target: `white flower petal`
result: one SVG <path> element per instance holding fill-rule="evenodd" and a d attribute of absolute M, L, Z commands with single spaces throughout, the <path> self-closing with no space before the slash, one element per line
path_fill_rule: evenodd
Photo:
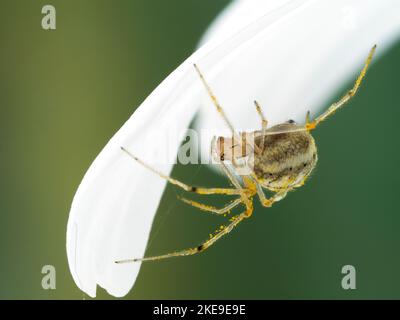
<path fill-rule="evenodd" d="M 86 294 L 95 297 L 97 284 L 101 286 L 114 296 L 122 296 L 129 292 L 138 274 L 140 263 L 115 265 L 114 260 L 143 256 L 153 219 L 165 186 L 165 181 L 135 162 L 119 149 L 123 146 L 142 159 L 151 163 L 158 158 L 157 153 L 168 151 L 168 157 L 156 165 L 162 172 L 169 173 L 182 136 L 166 143 L 148 139 L 156 132 L 168 133 L 174 131 L 183 134 L 195 113 L 200 101 L 207 101 L 198 123 L 200 128 L 210 127 L 215 131 L 223 125 L 207 97 L 192 67 L 193 62 L 197 62 L 215 90 L 233 122 L 239 129 L 259 128 L 259 121 L 252 105 L 252 99 L 258 99 L 264 106 L 265 112 L 272 123 L 292 118 L 302 121 L 307 109 L 316 110 L 338 84 L 361 65 L 370 47 L 376 42 L 380 46 L 388 44 L 399 31 L 399 5 L 397 0 L 368 1 L 342 0 L 334 1 L 270 1 L 242 0 L 226 11 L 215 27 L 212 38 L 159 85 L 108 143 L 90 167 L 77 191 L 72 204 L 67 231 L 67 252 L 70 269 L 76 283 Z M 343 22 L 343 12 L 351 13 L 350 26 Z M 208 153 L 208 143 L 204 152 Z"/>
<path fill-rule="evenodd" d="M 164 144 L 159 141 L 147 141 L 153 132 L 181 132 L 187 128 L 199 104 L 199 92 L 203 89 L 192 66 L 194 62 L 212 66 L 246 39 L 247 34 L 242 34 L 225 43 L 218 41 L 210 42 L 194 54 L 158 86 L 107 144 L 88 170 L 77 191 L 72 204 L 67 229 L 67 254 L 71 272 L 78 287 L 92 297 L 96 296 L 96 286 L 100 285 L 114 296 L 122 296 L 128 293 L 136 278 L 141 263 L 127 264 L 115 264 L 115 260 L 133 257 L 143 257 L 152 222 L 166 182 L 138 164 L 121 151 L 120 146 L 124 147 L 146 161 L 152 163 L 152 153 L 168 151 L 169 156 L 165 164 L 158 164 L 157 168 L 166 173 L 170 172 L 172 160 L 176 155 L 180 139 Z"/>

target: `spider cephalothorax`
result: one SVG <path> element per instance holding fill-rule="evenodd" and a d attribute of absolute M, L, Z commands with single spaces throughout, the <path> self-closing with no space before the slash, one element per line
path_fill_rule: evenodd
<path fill-rule="evenodd" d="M 200 194 L 221 194 L 235 196 L 237 198 L 221 209 L 186 199 L 181 200 L 204 211 L 220 215 L 224 215 L 240 204 L 245 205 L 245 211 L 232 217 L 227 225 L 220 228 L 206 241 L 195 247 L 158 256 L 116 261 L 122 263 L 138 261 L 153 261 L 172 257 L 192 255 L 204 251 L 229 232 L 242 221 L 250 217 L 253 212 L 253 198 L 257 195 L 262 205 L 269 208 L 276 202 L 284 198 L 288 192 L 302 185 L 315 167 L 317 160 L 317 151 L 315 142 L 310 132 L 352 98 L 356 93 L 365 75 L 376 48 L 375 45 L 371 50 L 365 64 L 352 89 L 347 92 L 340 100 L 333 104 L 322 114 L 310 122 L 310 114 L 307 112 L 305 125 L 298 125 L 293 120 L 267 128 L 268 123 L 262 112 L 260 105 L 255 101 L 256 109 L 261 118 L 261 125 L 262 129 L 245 133 L 236 132 L 197 66 L 195 68 L 201 79 L 217 110 L 225 121 L 231 132 L 231 137 L 219 137 L 214 140 L 212 146 L 213 156 L 218 159 L 224 172 L 229 179 L 233 187 L 229 188 L 211 188 L 193 187 L 161 173 L 136 157 L 123 148 L 135 160 L 164 179 L 188 192 L 194 192 Z M 271 197 L 267 198 L 263 189 L 275 192 Z"/>

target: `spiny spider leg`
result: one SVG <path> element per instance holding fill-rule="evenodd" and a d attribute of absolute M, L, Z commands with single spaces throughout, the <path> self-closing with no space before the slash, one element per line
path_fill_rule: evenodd
<path fill-rule="evenodd" d="M 187 256 L 196 254 L 202 252 L 207 249 L 211 246 L 218 240 L 228 233 L 242 221 L 249 217 L 251 215 L 253 208 L 251 207 L 244 212 L 236 216 L 231 219 L 231 223 L 224 227 L 214 235 L 208 240 L 196 247 L 183 250 L 162 255 L 142 258 L 137 259 L 133 259 L 121 260 L 115 262 L 118 263 L 128 263 L 142 261 L 142 262 L 147 261 L 152 261 L 181 256 Z"/>
<path fill-rule="evenodd" d="M 229 128 L 230 129 L 233 141 L 237 141 L 237 142 L 241 147 L 242 143 L 242 137 L 236 133 L 232 124 L 225 114 L 225 112 L 217 99 L 210 86 L 205 79 L 205 78 L 197 65 L 198 64 L 194 64 L 194 67 L 198 74 L 207 92 L 216 108 L 217 111 L 221 116 Z M 232 161 L 232 163 L 236 166 L 238 166 L 237 162 L 236 164 L 236 160 L 233 156 Z M 252 150 L 250 151 L 253 151 L 253 145 L 248 145 Z"/>
<path fill-rule="evenodd" d="M 202 73 L 196 64 L 194 64 L 194 66 L 200 78 L 210 97 L 218 112 L 224 120 L 226 124 L 229 128 L 233 138 L 237 135 L 234 130 L 233 126 L 227 117 L 222 107 L 216 97 L 211 88 L 205 79 Z"/>
<path fill-rule="evenodd" d="M 221 166 L 223 169 L 224 173 L 225 173 L 236 188 L 242 192 L 240 193 L 242 202 L 248 207 L 251 205 L 250 200 L 248 197 L 248 191 L 250 191 L 242 187 L 238 179 L 235 175 L 236 174 L 232 173 L 228 166 L 226 165 L 224 161 L 221 161 Z"/>
<path fill-rule="evenodd" d="M 288 129 L 280 130 L 267 130 L 266 135 L 270 135 L 286 133 L 292 132 L 309 131 L 314 130 L 320 123 L 324 121 L 332 115 L 339 109 L 345 105 L 351 98 L 355 96 L 365 76 L 373 57 L 376 50 L 376 44 L 371 49 L 362 70 L 354 83 L 353 87 L 340 99 L 336 102 L 331 105 L 326 111 L 315 119 L 310 122 L 310 114 L 311 113 L 307 112 L 306 119 L 306 124 L 303 126 L 299 126 Z"/>
<path fill-rule="evenodd" d="M 219 210 L 219 212 L 226 210 L 225 212 L 242 203 L 246 206 L 246 210 L 240 214 L 235 216 L 231 219 L 231 223 L 224 227 L 209 239 L 197 247 L 157 256 L 122 260 L 116 261 L 117 264 L 125 263 L 129 263 L 141 261 L 154 261 L 173 257 L 193 255 L 201 252 L 207 249 L 222 237 L 227 234 L 242 221 L 252 215 L 253 211 L 253 207 L 252 198 L 255 192 L 252 190 L 253 183 L 244 177 L 246 188 L 242 188 L 236 177 L 230 173 L 226 165 L 222 163 L 225 171 L 234 185 L 239 184 L 240 189 L 216 189 L 217 191 L 224 190 L 225 195 L 228 190 L 229 190 L 229 194 L 239 194 L 241 197 L 235 200 L 225 207 Z M 201 187 L 194 190 L 192 188 L 181 182 L 164 175 L 151 167 L 127 151 L 126 149 L 122 148 L 125 152 L 145 167 L 172 183 L 179 186 L 185 190 L 205 194 L 212 194 L 210 193 L 204 193 Z M 212 211 L 210 206 L 203 205 L 190 200 L 182 199 L 183 201 L 201 209 L 218 213 L 218 209 Z M 208 191 L 213 189 L 205 189 Z"/>
<path fill-rule="evenodd" d="M 346 103 L 355 95 L 359 88 L 371 62 L 377 46 L 375 44 L 371 49 L 367 58 L 364 66 L 354 84 L 353 88 L 346 93 L 340 100 L 332 104 L 324 113 L 319 116 L 314 120 L 310 122 L 306 123 L 306 128 L 309 130 L 315 129 L 319 124 L 333 114 Z"/>
<path fill-rule="evenodd" d="M 172 184 L 177 186 L 188 192 L 192 192 L 205 195 L 214 194 L 237 195 L 241 195 L 242 191 L 237 189 L 229 188 L 208 188 L 196 187 L 188 185 L 180 181 L 163 174 L 132 154 L 127 150 L 123 147 L 120 148 L 132 158 L 139 163 L 162 178 L 166 180 Z"/>
<path fill-rule="evenodd" d="M 204 204 L 185 198 L 179 197 L 179 199 L 188 204 L 198 208 L 202 210 L 214 213 L 218 215 L 222 215 L 229 211 L 241 203 L 243 203 L 248 206 L 250 205 L 249 200 L 246 194 L 247 190 L 242 187 L 239 181 L 236 176 L 232 173 L 224 162 L 225 161 L 221 161 L 220 163 L 223 170 L 231 182 L 237 189 L 241 191 L 241 197 L 236 199 L 229 204 L 224 207 L 220 209 L 209 205 Z"/>
<path fill-rule="evenodd" d="M 225 214 L 235 207 L 243 202 L 241 198 L 238 198 L 233 201 L 224 207 L 222 208 L 218 208 L 208 205 L 204 204 L 188 199 L 184 198 L 180 198 L 182 201 L 190 205 L 205 211 L 217 214 L 218 215 L 223 215 Z"/>

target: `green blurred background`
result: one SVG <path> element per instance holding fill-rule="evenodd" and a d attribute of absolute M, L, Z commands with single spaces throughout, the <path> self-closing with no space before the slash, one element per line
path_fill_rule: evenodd
<path fill-rule="evenodd" d="M 229 2 L 224 0 L 70 1 L 2 0 L 0 6 L 1 41 L 0 62 L 1 143 L 0 210 L 0 298 L 35 299 L 88 299 L 75 285 L 68 269 L 65 247 L 65 235 L 69 209 L 75 191 L 85 172 L 97 154 L 149 93 L 194 50 L 201 35 L 213 19 Z M 306 185 L 269 210 L 256 205 L 254 218 L 245 222 L 227 238 L 202 255 L 144 264 L 134 288 L 126 298 L 136 299 L 243 298 L 265 299 L 324 298 L 400 298 L 400 216 L 397 202 L 400 158 L 398 124 L 400 114 L 398 84 L 400 42 L 375 62 L 361 91 L 348 108 L 322 129 L 315 132 L 319 147 L 320 160 L 315 173 Z M 212 229 L 226 220 L 206 214 L 177 201 L 175 189 L 168 186 L 156 217 L 147 254 L 156 254 L 188 247 L 204 239 Z M 204 166 L 178 166 L 174 168 L 173 175 L 191 183 L 202 185 L 223 185 L 227 182 Z M 41 27 L 41 6 L 51 3 L 57 10 L 57 31 L 44 31 Z M 41 267 L 46 264 L 55 265 L 57 272 L 57 290 L 43 290 L 41 286 Z M 355 265 L 357 272 L 357 289 L 345 291 L 341 287 L 341 267 L 348 264 Z M 98 298 L 112 298 L 99 288 Z M 345 83 L 338 94 L 350 85 Z"/>

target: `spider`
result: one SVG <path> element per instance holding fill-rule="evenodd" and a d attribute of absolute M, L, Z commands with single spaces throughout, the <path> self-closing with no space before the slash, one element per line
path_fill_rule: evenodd
<path fill-rule="evenodd" d="M 315 141 L 310 132 L 349 101 L 357 92 L 369 66 L 375 52 L 376 46 L 375 44 L 370 51 L 363 68 L 351 89 L 341 99 L 334 103 L 323 113 L 312 121 L 310 119 L 310 112 L 307 111 L 305 125 L 300 125 L 292 120 L 267 128 L 268 122 L 263 113 L 260 105 L 255 101 L 256 110 L 261 119 L 261 129 L 248 133 L 237 133 L 225 113 L 197 65 L 193 65 L 217 110 L 231 131 L 231 137 L 222 137 L 214 138 L 212 144 L 212 156 L 217 159 L 234 188 L 207 188 L 191 186 L 164 174 L 153 168 L 122 147 L 120 148 L 136 161 L 170 183 L 188 192 L 204 195 L 219 194 L 236 196 L 237 198 L 221 209 L 183 198 L 181 200 L 188 204 L 207 212 L 219 215 L 226 215 L 232 209 L 241 204 L 246 208 L 243 212 L 232 217 L 229 224 L 222 226 L 207 240 L 195 247 L 162 255 L 116 261 L 116 263 L 127 263 L 141 261 L 154 261 L 173 257 L 194 255 L 204 251 L 212 246 L 217 241 L 230 232 L 243 221 L 251 217 L 253 212 L 253 198 L 257 195 L 263 207 L 270 207 L 276 202 L 284 198 L 288 192 L 303 185 L 315 167 L 318 159 Z M 269 199 L 265 194 L 263 188 L 274 193 Z M 239 174 L 244 166 L 248 169 L 245 173 Z M 247 159 L 244 164 L 242 159 Z"/>

